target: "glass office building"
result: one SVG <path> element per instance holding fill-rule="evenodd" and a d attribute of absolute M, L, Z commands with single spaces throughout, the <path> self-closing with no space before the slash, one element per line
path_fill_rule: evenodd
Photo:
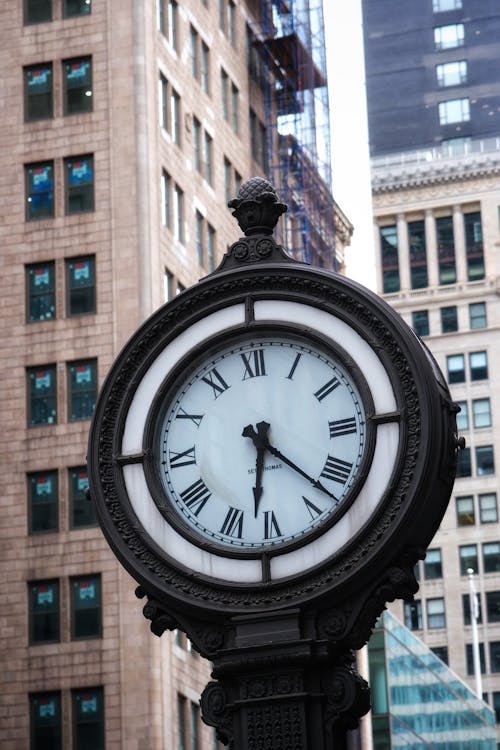
<path fill-rule="evenodd" d="M 369 667 L 372 696 L 372 726 L 374 750 L 474 750 L 496 750 L 495 716 L 493 710 L 475 695 L 469 687 L 442 662 L 421 640 L 416 637 L 389 612 L 384 612 L 369 643 Z"/>

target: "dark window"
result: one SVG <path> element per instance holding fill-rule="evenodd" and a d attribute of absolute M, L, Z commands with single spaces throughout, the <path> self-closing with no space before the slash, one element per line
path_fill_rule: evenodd
<path fill-rule="evenodd" d="M 441 548 L 428 549 L 424 563 L 424 578 L 427 580 L 442 578 L 442 563 Z"/>
<path fill-rule="evenodd" d="M 209 272 L 213 271 L 215 266 L 216 240 L 216 231 L 212 225 L 208 224 L 207 227 L 207 263 Z"/>
<path fill-rule="evenodd" d="M 500 672 L 500 641 L 493 641 L 489 643 L 490 663 L 490 670 L 492 673 L 496 673 Z"/>
<path fill-rule="evenodd" d="M 457 478 L 467 477 L 471 476 L 472 467 L 471 466 L 471 450 L 468 446 L 458 451 L 457 458 L 457 472 L 456 474 Z"/>
<path fill-rule="evenodd" d="M 480 212 L 473 212 L 475 213 L 464 214 L 467 265 L 468 275 L 468 280 L 472 281 L 476 280 L 483 279 L 485 275 L 485 269 L 483 251 L 483 242 L 481 216 Z"/>
<path fill-rule="evenodd" d="M 491 444 L 487 446 L 479 446 L 475 448 L 476 458 L 476 472 L 478 476 L 493 474 L 495 473 L 494 458 L 493 446 Z"/>
<path fill-rule="evenodd" d="M 484 573 L 496 572 L 500 571 L 500 542 L 490 542 L 482 544 L 483 560 L 483 567 Z"/>
<path fill-rule="evenodd" d="M 94 210 L 94 172 L 93 157 L 89 155 L 85 156 L 70 158 L 64 160 L 65 170 L 65 183 L 66 213 L 69 214 Z"/>
<path fill-rule="evenodd" d="M 404 620 L 406 627 L 412 630 L 419 630 L 423 628 L 422 615 L 422 606 L 421 601 L 417 600 L 404 603 Z"/>
<path fill-rule="evenodd" d="M 205 130 L 204 135 L 204 177 L 208 184 L 212 186 L 213 174 L 213 140 L 209 134 Z"/>
<path fill-rule="evenodd" d="M 164 170 L 162 170 L 161 185 L 161 199 L 162 221 L 163 225 L 171 228 L 171 191 L 172 187 L 170 175 Z"/>
<path fill-rule="evenodd" d="M 185 239 L 184 224 L 184 193 L 179 185 L 175 184 L 173 190 L 172 211 L 173 215 L 172 220 L 172 226 L 174 237 L 175 239 L 183 244 Z"/>
<path fill-rule="evenodd" d="M 463 617 L 464 625 L 471 625 L 471 614 L 470 597 L 469 593 L 462 595 L 462 601 Z M 480 597 L 476 594 L 477 617 L 476 621 L 479 623 L 482 623 L 482 617 L 481 604 Z"/>
<path fill-rule="evenodd" d="M 29 528 L 29 533 L 56 531 L 58 528 L 58 478 L 57 471 L 46 471 L 33 473 L 28 475 Z"/>
<path fill-rule="evenodd" d="M 400 291 L 399 263 L 398 258 L 398 248 L 397 225 L 380 227 L 380 234 L 383 290 L 384 293 L 393 293 Z"/>
<path fill-rule="evenodd" d="M 63 61 L 63 80 L 64 102 L 64 115 L 89 112 L 93 110 L 92 66 L 92 62 L 90 57 L 85 57 Z"/>
<path fill-rule="evenodd" d="M 253 109 L 250 109 L 249 113 L 250 127 L 251 156 L 267 173 L 267 160 L 266 137 L 266 129 L 264 125 L 259 119 Z"/>
<path fill-rule="evenodd" d="M 193 76 L 196 80 L 200 80 L 200 46 L 199 35 L 196 29 L 192 26 L 190 26 L 190 43 L 191 65 L 191 71 Z"/>
<path fill-rule="evenodd" d="M 203 92 L 210 96 L 210 52 L 208 47 L 202 40 L 201 47 L 201 62 L 200 60 L 201 85 Z"/>
<path fill-rule="evenodd" d="M 26 199 L 26 219 L 30 221 L 54 216 L 54 173 L 53 162 L 42 162 L 30 164 L 25 166 Z"/>
<path fill-rule="evenodd" d="M 485 328 L 487 325 L 486 302 L 475 303 L 469 304 L 469 314 L 470 326 L 471 330 Z"/>
<path fill-rule="evenodd" d="M 96 312 L 96 290 L 95 267 L 95 260 L 94 256 L 88 256 L 84 257 L 66 259 L 67 302 L 67 312 L 68 316 L 92 313 Z"/>
<path fill-rule="evenodd" d="M 463 354 L 458 354 L 456 355 L 451 355 L 446 357 L 447 365 L 448 382 L 451 384 L 465 382 L 465 360 Z"/>
<path fill-rule="evenodd" d="M 425 336 L 429 335 L 429 318 L 427 310 L 422 310 L 418 311 L 412 311 L 412 326 L 416 334 L 420 336 Z"/>
<path fill-rule="evenodd" d="M 178 9 L 176 0 L 158 0 L 158 28 L 165 36 L 173 48 L 177 51 L 178 41 Z"/>
<path fill-rule="evenodd" d="M 46 642 L 55 642 L 59 641 L 60 634 L 59 623 L 59 583 L 56 579 L 49 581 L 40 581 L 28 583 L 29 597 L 30 633 L 30 643 L 35 644 Z"/>
<path fill-rule="evenodd" d="M 443 285 L 455 283 L 456 279 L 455 250 L 454 240 L 453 219 L 450 215 L 446 217 L 440 217 L 436 218 L 436 226 L 437 244 L 439 267 L 439 283 Z"/>
<path fill-rule="evenodd" d="M 52 118 L 53 114 L 53 84 L 52 63 L 45 63 L 24 68 L 25 106 L 25 121 L 31 121 Z"/>
<path fill-rule="evenodd" d="M 426 252 L 425 229 L 424 221 L 421 220 L 408 223 L 410 259 L 410 263 L 411 285 L 412 289 L 422 288 L 428 285 Z"/>
<path fill-rule="evenodd" d="M 473 648 L 471 644 L 466 644 L 466 653 L 467 675 L 473 675 L 474 673 Z M 485 662 L 485 658 L 484 643 L 479 643 L 480 670 L 483 675 L 486 671 Z"/>
<path fill-rule="evenodd" d="M 24 0 L 24 23 L 28 24 L 52 21 L 52 0 Z"/>
<path fill-rule="evenodd" d="M 30 706 L 30 750 L 62 750 L 61 696 L 59 692 L 43 692 L 30 694 L 29 698 Z"/>
<path fill-rule="evenodd" d="M 447 627 L 446 626 L 445 603 L 443 598 L 435 598 L 426 600 L 427 616 L 427 627 L 430 629 Z"/>
<path fill-rule="evenodd" d="M 77 689 L 72 691 L 73 743 L 74 750 L 104 750 L 104 699 L 102 687 Z"/>
<path fill-rule="evenodd" d="M 460 575 L 464 576 L 468 575 L 469 568 L 476 574 L 478 571 L 478 558 L 477 545 L 473 544 L 471 545 L 464 545 L 459 547 Z"/>
<path fill-rule="evenodd" d="M 71 17 L 83 15 L 87 15 L 91 13 L 91 0 L 63 0 L 63 17 Z"/>
<path fill-rule="evenodd" d="M 33 322 L 49 320 L 55 317 L 56 304 L 55 293 L 55 266 L 53 262 L 47 262 L 30 265 L 26 267 L 27 301 L 27 322 Z"/>
<path fill-rule="evenodd" d="M 86 494 L 89 486 L 86 467 L 78 467 L 69 470 L 69 488 L 70 510 L 70 524 L 71 528 L 78 528 L 96 525 L 97 521 L 94 506 Z"/>
<path fill-rule="evenodd" d="M 71 613 L 72 635 L 72 639 L 100 637 L 102 633 L 101 576 L 99 575 L 75 577 L 70 580 L 71 592 Z"/>
<path fill-rule="evenodd" d="M 458 325 L 457 306 L 448 306 L 440 308 L 441 320 L 441 327 L 442 333 L 455 332 L 458 330 Z"/>
<path fill-rule="evenodd" d="M 457 497 L 456 500 L 457 522 L 458 526 L 474 525 L 475 521 L 474 506 L 473 496 L 465 496 L 463 497 Z"/>
<path fill-rule="evenodd" d="M 448 647 L 446 646 L 436 646 L 431 648 L 431 650 L 444 664 L 448 665 Z"/>
<path fill-rule="evenodd" d="M 474 381 L 488 378 L 488 367 L 487 354 L 484 350 L 480 352 L 474 352 L 469 354 L 470 377 L 472 381 Z"/>
<path fill-rule="evenodd" d="M 491 591 L 486 593 L 486 606 L 487 618 L 488 622 L 500 622 L 500 591 Z"/>
<path fill-rule="evenodd" d="M 204 218 L 202 214 L 196 209 L 195 216 L 195 236 L 196 252 L 199 265 L 203 267 L 204 259 Z"/>
<path fill-rule="evenodd" d="M 92 415 L 97 395 L 97 364 L 96 360 L 86 360 L 72 363 L 68 365 L 69 415 L 69 421 L 73 421 L 90 419 Z"/>
<path fill-rule="evenodd" d="M 56 422 L 57 418 L 56 370 L 55 365 L 46 365 L 28 369 L 27 373 L 28 377 L 28 426 L 34 426 L 44 424 L 52 424 Z"/>
<path fill-rule="evenodd" d="M 199 750 L 199 734 L 200 712 L 200 708 L 197 704 L 190 700 L 190 750 Z"/>
<path fill-rule="evenodd" d="M 496 723 L 500 723 L 500 692 L 493 692 L 492 694 L 493 704 L 493 708 L 495 713 Z M 498 749 L 498 744 L 497 747 Z"/>
<path fill-rule="evenodd" d="M 178 692 L 177 697 L 177 710 L 178 732 L 178 750 L 187 750 L 187 742 L 186 719 L 186 698 Z"/>
<path fill-rule="evenodd" d="M 480 519 L 481 523 L 496 523 L 498 520 L 497 497 L 495 492 L 490 493 L 480 494 L 478 498 L 479 504 Z"/>

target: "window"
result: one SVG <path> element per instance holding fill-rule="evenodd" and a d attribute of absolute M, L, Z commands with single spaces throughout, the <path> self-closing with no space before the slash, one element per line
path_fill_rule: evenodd
<path fill-rule="evenodd" d="M 95 260 L 95 256 L 82 256 L 84 257 L 66 259 L 67 316 L 95 313 L 96 309 L 96 291 Z"/>
<path fill-rule="evenodd" d="M 478 498 L 479 503 L 480 523 L 496 523 L 498 520 L 497 497 L 496 493 L 483 493 L 485 494 L 480 494 Z"/>
<path fill-rule="evenodd" d="M 427 614 L 427 627 L 430 629 L 446 627 L 445 604 L 443 598 L 434 598 L 426 600 Z"/>
<path fill-rule="evenodd" d="M 206 181 L 209 185 L 212 185 L 213 179 L 213 140 L 211 136 L 204 130 L 204 138 L 203 142 L 204 150 L 204 177 Z"/>
<path fill-rule="evenodd" d="M 171 190 L 171 176 L 164 170 L 162 170 L 161 185 L 161 202 L 162 224 L 167 227 L 171 228 L 170 196 Z"/>
<path fill-rule="evenodd" d="M 180 96 L 160 72 L 159 85 L 159 99 L 160 125 L 170 136 L 173 142 L 180 146 L 181 140 L 181 127 Z"/>
<path fill-rule="evenodd" d="M 31 24 L 50 21 L 52 20 L 52 0 L 24 0 L 24 24 Z"/>
<path fill-rule="evenodd" d="M 53 75 L 51 63 L 45 63 L 24 68 L 24 97 L 25 109 L 24 111 L 25 121 L 32 121 L 49 118 L 53 118 Z"/>
<path fill-rule="evenodd" d="M 472 401 L 473 422 L 474 428 L 491 427 L 491 417 L 490 398 L 484 398 L 482 399 L 476 399 Z"/>
<path fill-rule="evenodd" d="M 492 673 L 496 673 L 500 672 L 500 641 L 493 641 L 489 643 L 490 665 L 490 670 Z"/>
<path fill-rule="evenodd" d="M 427 310 L 423 310 L 419 311 L 412 311 L 412 326 L 416 334 L 420 336 L 425 336 L 429 335 L 429 319 Z"/>
<path fill-rule="evenodd" d="M 53 262 L 45 262 L 47 263 L 34 264 L 26 267 L 27 305 L 27 323 L 50 320 L 54 318 L 56 309 L 55 288 L 55 266 Z"/>
<path fill-rule="evenodd" d="M 427 580 L 437 579 L 442 578 L 442 562 L 441 549 L 436 548 L 434 549 L 428 549 L 424 564 L 424 578 Z"/>
<path fill-rule="evenodd" d="M 441 320 L 441 327 L 442 333 L 455 332 L 458 330 L 458 323 L 457 306 L 448 306 L 440 308 Z"/>
<path fill-rule="evenodd" d="M 456 497 L 457 526 L 475 525 L 474 502 L 472 496 L 464 496 L 462 497 Z"/>
<path fill-rule="evenodd" d="M 65 185 L 66 213 L 70 214 L 94 210 L 94 173 L 93 156 L 88 155 L 84 156 L 70 158 L 64 160 L 65 170 Z"/>
<path fill-rule="evenodd" d="M 487 618 L 488 622 L 500 622 L 500 591 L 491 591 L 486 593 L 486 608 Z"/>
<path fill-rule="evenodd" d="M 186 719 L 186 698 L 178 692 L 177 697 L 177 712 L 178 734 L 178 750 L 187 750 L 187 742 Z"/>
<path fill-rule="evenodd" d="M 443 285 L 455 283 L 456 279 L 455 251 L 454 240 L 453 218 L 449 216 L 437 217 L 435 221 L 439 268 L 439 284 Z"/>
<path fill-rule="evenodd" d="M 474 669 L 473 648 L 472 644 L 466 644 L 466 653 L 467 675 L 474 675 Z M 483 675 L 486 672 L 485 659 L 484 643 L 479 643 L 479 648 L 480 670 Z"/>
<path fill-rule="evenodd" d="M 85 638 L 100 637 L 102 632 L 101 579 L 99 575 L 93 575 L 91 576 L 82 576 L 70 579 L 71 599 L 71 633 L 73 639 Z"/>
<path fill-rule="evenodd" d="M 493 692 L 492 695 L 493 703 L 493 707 L 495 714 L 496 723 L 500 723 L 500 692 Z"/>
<path fill-rule="evenodd" d="M 464 24 L 458 23 L 460 24 L 452 24 L 434 28 L 434 40 L 436 49 L 445 49 L 463 46 L 465 39 Z"/>
<path fill-rule="evenodd" d="M 251 152 L 252 157 L 267 173 L 266 131 L 266 127 L 260 121 L 253 109 L 250 109 L 249 117 L 250 119 L 250 130 Z"/>
<path fill-rule="evenodd" d="M 201 71 L 200 69 L 201 77 L 201 88 L 205 94 L 210 95 L 210 58 L 209 49 L 207 45 L 202 40 L 201 47 Z"/>
<path fill-rule="evenodd" d="M 29 534 L 41 532 L 57 531 L 58 527 L 58 478 L 57 471 L 48 471 L 32 473 L 28 475 L 28 510 Z"/>
<path fill-rule="evenodd" d="M 463 354 L 459 354 L 457 355 L 451 355 L 447 356 L 447 372 L 448 382 L 451 384 L 465 382 L 465 360 Z"/>
<path fill-rule="evenodd" d="M 216 232 L 213 226 L 208 223 L 207 226 L 207 263 L 209 272 L 213 271 L 215 267 L 216 238 Z"/>
<path fill-rule="evenodd" d="M 458 404 L 460 410 L 457 414 L 457 428 L 460 430 L 469 430 L 469 424 L 468 405 L 467 401 L 459 401 Z"/>
<path fill-rule="evenodd" d="M 62 750 L 61 696 L 60 692 L 42 692 L 30 694 L 29 698 L 30 708 L 30 747 L 33 750 L 42 750 L 47 747 L 53 750 Z"/>
<path fill-rule="evenodd" d="M 97 396 L 97 364 L 96 360 L 89 360 L 70 363 L 68 366 L 68 415 L 69 421 L 74 421 L 90 419 L 92 415 Z"/>
<path fill-rule="evenodd" d="M 233 130 L 236 135 L 239 131 L 239 91 L 237 87 L 233 84 L 231 84 L 231 125 Z"/>
<path fill-rule="evenodd" d="M 233 0 L 228 0 L 227 13 L 227 34 L 230 41 L 233 46 L 235 45 L 236 41 L 236 7 Z"/>
<path fill-rule="evenodd" d="M 70 514 L 70 527 L 74 529 L 83 527 L 94 526 L 97 522 L 94 506 L 86 494 L 89 486 L 87 471 L 85 466 L 80 467 L 69 469 L 69 492 Z"/>
<path fill-rule="evenodd" d="M 457 470 L 456 474 L 457 478 L 470 477 L 472 472 L 471 461 L 471 451 L 470 447 L 466 447 L 458 451 L 457 458 Z"/>
<path fill-rule="evenodd" d="M 190 746 L 191 750 L 199 750 L 199 732 L 200 712 L 200 708 L 197 704 L 190 700 Z"/>
<path fill-rule="evenodd" d="M 471 380 L 475 381 L 489 378 L 488 377 L 488 372 L 487 353 L 484 351 L 478 352 L 470 353 L 469 357 L 470 373 Z"/>
<path fill-rule="evenodd" d="M 199 39 L 199 35 L 195 28 L 191 24 L 190 29 L 190 43 L 191 65 L 191 71 L 193 76 L 196 80 L 200 80 L 200 62 Z"/>
<path fill-rule="evenodd" d="M 484 278 L 485 274 L 485 270 L 483 250 L 482 224 L 480 211 L 464 214 L 464 222 L 466 245 L 467 268 L 469 281 L 479 280 Z"/>
<path fill-rule="evenodd" d="M 457 9 L 462 9 L 462 0 L 433 0 L 433 12 L 439 12 Z"/>
<path fill-rule="evenodd" d="M 172 299 L 177 295 L 184 290 L 184 286 L 180 283 L 167 268 L 164 275 L 164 298 L 166 302 Z"/>
<path fill-rule="evenodd" d="M 483 565 L 484 573 L 496 572 L 500 571 L 500 542 L 490 542 L 482 544 L 483 560 Z"/>
<path fill-rule="evenodd" d="M 30 643 L 35 644 L 47 642 L 58 642 L 60 637 L 59 614 L 59 582 L 55 580 L 42 581 L 32 582 L 28 584 L 29 595 Z"/>
<path fill-rule="evenodd" d="M 404 603 L 404 618 L 405 626 L 411 630 L 419 630 L 423 628 L 422 615 L 422 606 L 421 601 L 417 600 Z"/>
<path fill-rule="evenodd" d="M 63 17 L 71 17 L 90 14 L 91 10 L 91 0 L 63 0 Z"/>
<path fill-rule="evenodd" d="M 224 175 L 224 179 L 225 199 L 226 204 L 231 200 L 232 196 L 232 191 L 231 176 L 232 168 L 231 164 L 225 156 L 223 160 Z"/>
<path fill-rule="evenodd" d="M 468 575 L 468 570 L 471 569 L 474 573 L 478 573 L 478 558 L 477 545 L 473 544 L 474 545 L 463 545 L 459 547 L 460 570 L 460 574 L 464 576 Z"/>
<path fill-rule="evenodd" d="M 425 229 L 424 221 L 418 221 L 408 222 L 409 247 L 410 251 L 410 263 L 411 285 L 412 289 L 422 288 L 428 286 L 427 265 L 426 252 Z"/>
<path fill-rule="evenodd" d="M 440 125 L 452 124 L 455 123 L 469 121 L 470 119 L 470 106 L 468 98 L 461 98 L 438 103 L 438 108 Z"/>
<path fill-rule="evenodd" d="M 201 148 L 201 133 L 202 131 L 201 124 L 197 118 L 193 116 L 193 139 L 194 161 L 194 167 L 200 174 L 202 171 Z"/>
<path fill-rule="evenodd" d="M 478 446 L 475 448 L 476 458 L 476 472 L 478 476 L 489 475 L 495 473 L 493 445 L 488 445 L 486 446 Z"/>
<path fill-rule="evenodd" d="M 100 687 L 72 690 L 72 699 L 73 734 L 74 740 L 73 746 L 74 750 L 104 750 L 104 702 L 103 689 Z"/>
<path fill-rule="evenodd" d="M 29 368 L 27 372 L 28 380 L 28 426 L 33 426 L 56 423 L 57 418 L 56 383 L 56 370 L 55 365 L 46 365 L 33 368 Z"/>
<path fill-rule="evenodd" d="M 470 326 L 471 330 L 475 330 L 487 327 L 486 303 L 481 302 L 479 303 L 475 303 L 469 304 L 469 316 Z"/>
<path fill-rule="evenodd" d="M 463 155 L 469 152 L 469 145 L 471 141 L 471 136 L 463 136 L 461 137 L 455 137 L 443 139 L 441 142 L 441 150 L 444 155 L 449 156 Z"/>
<path fill-rule="evenodd" d="M 176 50 L 178 49 L 178 8 L 176 0 L 158 0 L 158 4 L 157 8 L 158 12 L 158 28 L 162 34 L 166 37 L 171 46 Z"/>
<path fill-rule="evenodd" d="M 221 67 L 221 102 L 222 114 L 223 118 L 227 121 L 229 120 L 229 113 L 228 90 L 228 83 L 229 79 L 228 75 L 225 70 Z"/>
<path fill-rule="evenodd" d="M 467 61 L 455 61 L 442 64 L 436 65 L 436 72 L 438 84 L 441 87 L 453 86 L 463 84 L 467 82 Z"/>
<path fill-rule="evenodd" d="M 204 251 L 203 244 L 203 232 L 204 218 L 202 214 L 196 209 L 195 218 L 195 234 L 196 250 L 198 262 L 201 267 L 203 264 Z"/>
<path fill-rule="evenodd" d="M 54 172 L 53 161 L 48 162 L 42 162 L 26 165 L 25 170 L 26 196 L 26 218 L 28 221 L 41 219 L 54 216 Z"/>
<path fill-rule="evenodd" d="M 446 646 L 436 646 L 431 648 L 431 650 L 444 664 L 448 665 L 448 647 Z"/>
<path fill-rule="evenodd" d="M 400 284 L 398 254 L 398 248 L 397 225 L 380 227 L 380 235 L 382 262 L 382 271 L 383 293 L 389 293 L 399 292 Z"/>
<path fill-rule="evenodd" d="M 184 194 L 181 188 L 176 184 L 173 191 L 173 200 L 172 202 L 173 218 L 172 222 L 174 237 L 179 242 L 184 243 Z"/>
<path fill-rule="evenodd" d="M 468 626 L 471 625 L 471 607 L 470 594 L 468 593 L 462 595 L 462 601 L 463 619 L 464 625 Z M 480 598 L 476 593 L 476 623 L 482 623 L 482 619 L 481 602 Z"/>
<path fill-rule="evenodd" d="M 81 113 L 91 112 L 93 108 L 92 95 L 93 97 L 92 76 L 92 62 L 90 56 L 81 58 L 63 61 L 63 110 L 65 115 Z"/>

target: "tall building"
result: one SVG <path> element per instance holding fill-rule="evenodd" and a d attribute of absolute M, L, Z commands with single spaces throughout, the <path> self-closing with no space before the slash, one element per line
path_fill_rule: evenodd
<path fill-rule="evenodd" d="M 114 559 L 97 525 L 93 509 L 87 500 L 86 443 L 97 390 L 123 343 L 155 308 L 214 268 L 239 231 L 225 204 L 236 195 L 241 181 L 257 174 L 269 175 L 290 208 L 281 234 L 295 253 L 325 266 L 343 268 L 343 247 L 353 229 L 333 200 L 330 190 L 326 81 L 321 1 L 281 2 L 274 0 L 133 0 L 26 0 L 0 5 L 0 45 L 3 53 L 1 202 L 2 400 L 0 451 L 4 480 L 0 552 L 2 591 L 0 702 L 0 744 L 3 750 L 37 749 L 68 750 L 191 748 L 215 748 L 213 731 L 200 722 L 198 700 L 210 670 L 180 632 L 153 637 L 134 593 L 135 584 Z"/>
<path fill-rule="evenodd" d="M 466 438 L 466 449 L 459 451 L 458 474 L 449 508 L 424 561 L 417 566 L 421 589 L 413 602 L 399 603 L 392 608 L 457 674 L 474 686 L 471 613 L 467 570 L 473 570 L 480 612 L 478 626 L 483 677 L 482 690 L 500 722 L 500 531 L 498 511 L 498 476 L 500 472 L 500 336 L 500 301 L 498 296 L 500 227 L 500 68 L 487 62 L 499 53 L 500 14 L 497 4 L 486 0 L 435 0 L 417 4 L 363 0 L 368 106 L 378 289 L 429 347 L 448 380 L 452 395 L 462 409 L 457 418 L 459 433 Z"/>

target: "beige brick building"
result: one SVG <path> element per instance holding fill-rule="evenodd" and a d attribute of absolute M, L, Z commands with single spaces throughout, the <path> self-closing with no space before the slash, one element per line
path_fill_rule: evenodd
<path fill-rule="evenodd" d="M 396 603 L 392 611 L 447 662 L 457 674 L 474 686 L 470 608 L 467 569 L 472 568 L 480 606 L 479 638 L 483 665 L 482 692 L 500 719 L 500 530 L 498 513 L 500 460 L 500 380 L 500 311 L 499 288 L 500 266 L 499 188 L 500 154 L 498 139 L 473 141 L 453 155 L 444 147 L 372 158 L 372 182 L 379 291 L 425 341 L 447 378 L 452 395 L 463 409 L 458 416 L 459 434 L 465 437 L 467 448 L 460 453 L 459 471 L 449 508 L 423 563 L 419 564 L 420 590 L 414 603 Z"/>
<path fill-rule="evenodd" d="M 270 45 L 263 26 L 273 4 L 238 0 L 28 0 L 0 4 L 0 48 L 2 52 L 1 213 L 2 399 L 0 449 L 4 477 L 0 553 L 2 604 L 0 635 L 0 745 L 2 750 L 47 749 L 202 750 L 217 747 L 212 730 L 200 722 L 198 700 L 210 670 L 181 634 L 168 632 L 159 640 L 151 634 L 134 593 L 135 584 L 111 555 L 86 498 L 86 444 L 95 393 L 119 350 L 141 321 L 168 298 L 213 269 L 239 231 L 224 203 L 236 194 L 240 181 L 267 172 L 281 189 L 279 154 L 295 152 L 296 171 L 289 184 L 296 198 L 285 227 L 290 234 L 316 206 L 300 204 L 302 168 L 314 175 L 313 187 L 323 186 L 325 213 L 310 257 L 343 268 L 343 248 L 353 229 L 327 191 L 328 157 L 287 130 L 285 143 L 276 124 L 280 111 L 275 99 L 280 63 L 293 66 L 293 52 L 302 41 L 287 30 L 288 46 Z M 315 74 L 319 63 L 311 59 L 310 90 L 326 89 L 326 80 Z M 299 115 L 302 108 L 281 102 L 281 111 Z M 297 251 L 301 243 L 292 237 L 289 244 Z M 275 23 L 272 34 L 286 36 Z M 321 2 L 311 9 L 321 17 Z M 295 20 L 289 9 L 283 23 Z"/>

